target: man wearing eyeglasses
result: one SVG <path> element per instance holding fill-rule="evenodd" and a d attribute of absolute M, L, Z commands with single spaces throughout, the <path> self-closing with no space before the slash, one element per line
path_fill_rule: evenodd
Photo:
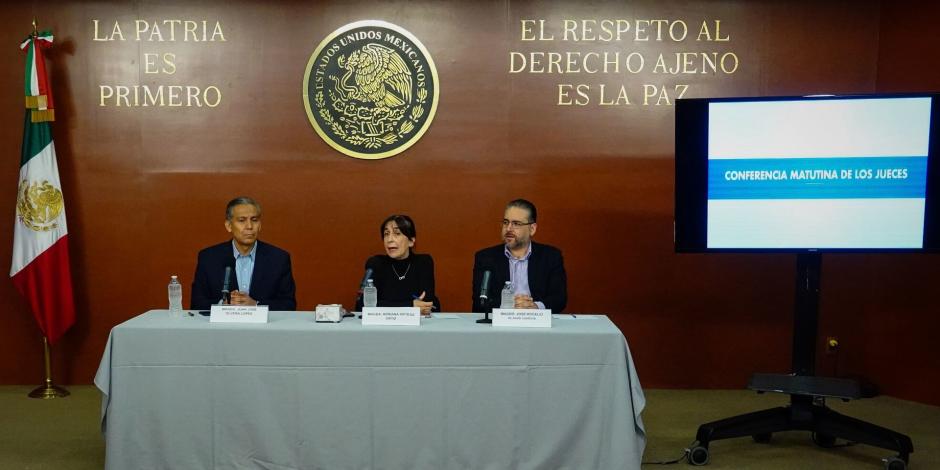
<path fill-rule="evenodd" d="M 515 299 L 514 308 L 549 309 L 554 313 L 562 312 L 567 302 L 567 279 L 561 251 L 557 248 L 531 241 L 537 230 L 537 211 L 534 204 L 524 199 L 516 199 L 506 204 L 501 231 L 503 243 L 478 251 L 475 255 L 473 273 L 473 311 L 483 313 L 500 306 L 500 292 L 508 280 L 512 283 Z M 486 301 L 480 300 L 480 292 L 483 275 L 486 270 L 491 272 Z"/>

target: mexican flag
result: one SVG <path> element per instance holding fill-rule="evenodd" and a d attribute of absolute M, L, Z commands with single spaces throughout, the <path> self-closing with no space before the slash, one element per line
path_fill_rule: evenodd
<path fill-rule="evenodd" d="M 41 330 L 51 345 L 76 321 L 70 270 L 66 217 L 50 123 L 54 118 L 52 95 L 48 84 L 42 50 L 51 46 L 53 37 L 50 31 L 31 35 L 20 46 L 27 54 L 25 79 L 26 111 L 14 225 L 14 244 L 10 276 L 15 286 L 28 302 Z"/>

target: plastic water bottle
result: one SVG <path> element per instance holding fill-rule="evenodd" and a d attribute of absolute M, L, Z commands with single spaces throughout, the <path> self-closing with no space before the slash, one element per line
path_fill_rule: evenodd
<path fill-rule="evenodd" d="M 177 276 L 173 275 L 168 286 L 168 292 L 170 316 L 173 317 L 182 317 L 182 286 L 179 281 Z"/>
<path fill-rule="evenodd" d="M 500 308 L 505 309 L 510 309 L 514 308 L 515 303 L 514 294 L 511 281 L 506 281 L 505 285 L 501 292 L 501 301 Z"/>
<path fill-rule="evenodd" d="M 368 279 L 365 287 L 363 290 L 363 298 L 365 307 L 377 307 L 377 288 L 375 287 L 372 279 Z"/>

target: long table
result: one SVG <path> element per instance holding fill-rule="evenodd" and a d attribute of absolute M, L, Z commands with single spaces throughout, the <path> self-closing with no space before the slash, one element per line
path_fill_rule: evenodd
<path fill-rule="evenodd" d="M 102 392 L 102 427 L 106 441 L 107 469 L 448 469 L 639 469 L 646 440 L 641 415 L 645 401 L 625 337 L 606 316 L 555 316 L 552 328 L 502 328 L 475 323 L 476 315 L 423 319 L 421 327 L 365 326 L 350 317 L 338 324 L 314 323 L 312 312 L 271 312 L 269 324 L 213 324 L 200 315 L 171 318 L 167 310 L 151 310 L 112 328 L 94 383 Z"/>

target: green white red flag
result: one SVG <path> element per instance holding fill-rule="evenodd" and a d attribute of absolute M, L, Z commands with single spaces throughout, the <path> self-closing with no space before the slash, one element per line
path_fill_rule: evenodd
<path fill-rule="evenodd" d="M 51 46 L 53 38 L 51 32 L 34 33 L 19 45 L 27 53 L 25 93 L 26 111 L 14 225 L 14 243 L 10 276 L 14 284 L 27 301 L 43 333 L 53 345 L 76 320 L 70 269 L 66 216 L 50 122 L 54 119 L 53 101 L 45 69 L 43 51 Z"/>

